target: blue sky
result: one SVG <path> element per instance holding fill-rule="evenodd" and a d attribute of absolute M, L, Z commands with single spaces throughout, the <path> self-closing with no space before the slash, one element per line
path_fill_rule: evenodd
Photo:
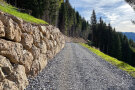
<path fill-rule="evenodd" d="M 97 16 L 97 18 L 102 17 L 107 23 L 111 23 L 112 26 L 116 28 L 116 31 L 125 32 L 135 32 L 135 25 L 131 23 L 131 20 L 134 19 L 135 13 L 135 12 L 129 4 L 128 4 L 123 0 L 69 0 L 72 6 L 72 7 L 76 9 L 77 12 L 78 10 L 82 17 L 83 17 L 87 20 L 91 20 L 90 19 L 92 12 L 93 8 L 96 12 Z"/>

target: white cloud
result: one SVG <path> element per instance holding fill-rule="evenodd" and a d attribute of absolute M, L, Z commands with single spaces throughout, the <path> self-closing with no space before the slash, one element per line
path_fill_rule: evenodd
<path fill-rule="evenodd" d="M 135 16 L 135 12 L 131 7 L 131 6 L 127 4 L 124 0 L 70 0 L 71 3 L 73 7 L 75 7 L 77 11 L 79 11 L 82 16 L 85 17 L 86 20 L 89 20 L 93 9 L 95 9 L 95 10 L 97 14 L 97 16 L 104 16 L 103 18 L 107 23 L 111 23 L 113 27 L 116 27 L 116 31 L 127 32 L 135 32 L 135 25 L 132 24 L 131 21 L 134 17 Z M 104 18 L 105 17 L 107 18 Z"/>
<path fill-rule="evenodd" d="M 117 20 L 119 17 L 119 15 L 118 15 L 114 13 L 110 15 L 107 15 L 108 19 L 113 22 Z"/>

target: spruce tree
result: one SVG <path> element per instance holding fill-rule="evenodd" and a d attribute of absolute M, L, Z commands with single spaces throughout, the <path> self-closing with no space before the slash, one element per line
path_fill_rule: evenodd
<path fill-rule="evenodd" d="M 96 36 L 95 38 L 96 34 L 96 26 L 97 22 L 96 15 L 95 11 L 93 10 L 91 18 L 91 23 L 92 35 L 92 42 L 96 43 Z M 94 45 L 96 45 L 95 43 Z"/>
<path fill-rule="evenodd" d="M 59 21 L 58 26 L 62 33 L 65 33 L 63 34 L 67 35 L 67 10 L 64 2 L 63 4 L 62 2 L 61 7 L 59 11 Z"/>
<path fill-rule="evenodd" d="M 116 35 L 115 44 L 115 57 L 120 60 L 121 60 L 121 55 L 122 57 L 121 53 L 122 55 L 121 50 L 121 44 L 120 39 L 118 35 Z"/>

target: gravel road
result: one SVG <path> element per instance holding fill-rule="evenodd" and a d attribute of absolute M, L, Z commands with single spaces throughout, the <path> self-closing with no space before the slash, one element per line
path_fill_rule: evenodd
<path fill-rule="evenodd" d="M 65 48 L 51 60 L 49 61 L 47 66 L 38 76 L 33 79 L 29 79 L 30 83 L 26 90 L 135 90 L 135 79 L 130 76 L 125 72 L 119 69 L 114 66 L 103 60 L 99 57 L 91 52 L 87 49 L 78 44 L 72 43 L 66 43 Z"/>

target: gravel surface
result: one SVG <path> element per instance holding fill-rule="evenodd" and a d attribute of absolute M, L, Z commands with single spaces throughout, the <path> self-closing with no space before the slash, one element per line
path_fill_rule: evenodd
<path fill-rule="evenodd" d="M 26 90 L 135 90 L 135 79 L 130 76 L 125 72 L 121 70 L 110 64 L 96 55 L 91 52 L 87 49 L 78 44 L 72 43 L 66 43 L 66 45 L 64 49 L 58 54 L 54 57 L 54 59 L 49 61 L 47 66 L 38 76 L 33 79 L 29 79 L 30 84 L 27 88 Z"/>

